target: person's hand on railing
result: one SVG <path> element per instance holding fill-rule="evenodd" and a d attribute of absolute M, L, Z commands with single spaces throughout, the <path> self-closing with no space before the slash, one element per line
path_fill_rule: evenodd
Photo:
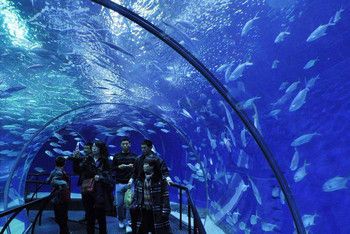
<path fill-rule="evenodd" d="M 170 176 L 166 177 L 167 184 L 170 186 L 173 182 L 171 178 L 169 177 Z"/>

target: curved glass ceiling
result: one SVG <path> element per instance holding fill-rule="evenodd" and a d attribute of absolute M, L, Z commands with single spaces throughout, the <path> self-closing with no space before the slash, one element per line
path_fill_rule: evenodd
<path fill-rule="evenodd" d="M 294 231 L 293 221 L 284 197 L 272 172 L 256 143 L 226 102 L 200 74 L 175 52 L 154 36 L 120 15 L 89 1 L 15 1 L 3 0 L 0 4 L 0 173 L 1 209 L 23 203 L 26 176 L 33 162 L 39 158 L 51 158 L 73 150 L 76 142 L 72 134 L 79 134 L 79 140 L 101 138 L 112 147 L 123 134 L 134 137 L 136 146 L 144 136 L 153 140 L 157 151 L 168 163 L 173 180 L 189 187 L 203 218 L 208 233 L 233 232 L 252 233 L 277 232 L 290 233 Z M 348 233 L 350 228 L 347 224 L 348 191 L 347 187 L 349 162 L 346 157 L 350 151 L 347 143 L 349 126 L 349 58 L 350 51 L 347 45 L 350 35 L 348 24 L 350 3 L 343 1 L 285 1 L 273 0 L 259 1 L 200 0 L 178 1 L 132 1 L 114 0 L 159 27 L 176 40 L 208 67 L 234 97 L 263 137 L 283 172 L 307 231 L 318 233 Z M 26 215 L 21 215 L 16 222 L 28 226 Z M 177 203 L 177 197 L 173 193 L 172 201 Z M 57 143 L 60 147 L 53 147 L 48 143 Z"/>

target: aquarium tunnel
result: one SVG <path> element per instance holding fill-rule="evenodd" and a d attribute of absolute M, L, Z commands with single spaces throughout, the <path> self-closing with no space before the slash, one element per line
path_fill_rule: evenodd
<path fill-rule="evenodd" d="M 153 151 L 166 162 L 172 181 L 187 188 L 197 210 L 206 233 L 349 233 L 350 195 L 348 182 L 350 174 L 350 120 L 350 1 L 344 0 L 176 0 L 0 0 L 0 213 L 26 204 L 34 189 L 28 182 L 52 170 L 57 156 L 71 157 L 75 148 L 97 140 L 105 142 L 111 157 L 120 150 L 120 140 L 125 136 L 131 140 L 132 151 L 140 156 L 142 140 L 149 139 L 154 143 Z M 26 233 L 33 220 L 24 209 L 9 224 L 4 233 Z M 171 215 L 178 218 L 179 195 L 176 189 L 170 189 Z M 72 179 L 72 197 L 81 195 L 70 162 L 66 161 L 66 168 Z M 38 194 L 43 196 L 51 191 L 50 186 L 43 186 Z M 9 216 L 0 217 L 0 230 L 8 220 Z"/>

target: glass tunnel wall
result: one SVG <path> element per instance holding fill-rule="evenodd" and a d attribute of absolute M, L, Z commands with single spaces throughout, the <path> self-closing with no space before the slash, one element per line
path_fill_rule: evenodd
<path fill-rule="evenodd" d="M 1 45 L 0 70 L 0 192 L 1 209 L 23 203 L 26 177 L 29 171 L 52 169 L 53 158 L 60 154 L 70 154 L 77 141 L 100 139 L 108 143 L 110 152 L 116 152 L 119 139 L 125 135 L 132 137 L 135 152 L 143 137 L 151 138 L 155 142 L 156 150 L 167 162 L 173 180 L 188 187 L 203 218 L 208 233 L 232 232 L 243 233 L 277 232 L 292 233 L 294 229 L 291 216 L 277 182 L 257 145 L 229 106 L 207 81 L 178 55 L 159 40 L 135 24 L 115 13 L 88 1 L 5 1 L 0 2 Z M 226 87 L 263 136 L 288 182 L 307 231 L 318 233 L 349 233 L 347 222 L 349 200 L 347 187 L 349 162 L 346 158 L 350 150 L 346 141 L 349 137 L 349 49 L 349 3 L 345 1 L 280 1 L 276 0 L 256 1 L 125 1 L 121 0 L 116 2 L 141 15 L 168 33 L 206 65 Z M 15 220 L 24 229 L 28 222 L 24 213 Z M 172 202 L 178 202 L 176 194 L 172 191 Z"/>

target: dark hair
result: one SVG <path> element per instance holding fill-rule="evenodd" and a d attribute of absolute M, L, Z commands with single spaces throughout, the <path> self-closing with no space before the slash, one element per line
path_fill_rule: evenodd
<path fill-rule="evenodd" d="M 88 146 L 91 150 L 93 143 L 91 142 L 87 142 L 87 144 L 86 142 L 84 146 Z"/>
<path fill-rule="evenodd" d="M 151 157 L 146 157 L 144 161 L 144 164 L 148 164 L 153 167 L 156 167 L 158 165 L 158 161 L 157 158 L 150 156 Z"/>
<path fill-rule="evenodd" d="M 58 167 L 63 167 L 65 164 L 65 158 L 62 156 L 58 156 L 55 160 L 55 165 Z"/>
<path fill-rule="evenodd" d="M 127 142 L 131 143 L 130 139 L 126 137 L 125 137 L 121 139 L 120 142 L 121 143 L 124 141 L 129 141 Z"/>
<path fill-rule="evenodd" d="M 101 141 L 97 141 L 93 143 L 99 148 L 100 152 L 101 159 L 102 158 L 103 158 L 107 159 L 108 157 L 108 151 L 107 147 L 105 143 Z"/>
<path fill-rule="evenodd" d="M 159 159 L 154 156 L 148 156 L 150 157 L 146 157 L 143 164 L 149 164 L 152 168 L 153 166 L 153 178 L 157 179 L 155 180 L 160 180 L 162 177 L 161 169 L 160 167 L 160 163 Z M 145 177 L 145 174 L 142 165 L 142 171 L 141 176 L 144 180 Z"/>
<path fill-rule="evenodd" d="M 150 148 L 152 148 L 153 144 L 152 141 L 151 141 L 147 139 L 145 139 L 142 143 L 142 145 L 146 145 Z"/>

